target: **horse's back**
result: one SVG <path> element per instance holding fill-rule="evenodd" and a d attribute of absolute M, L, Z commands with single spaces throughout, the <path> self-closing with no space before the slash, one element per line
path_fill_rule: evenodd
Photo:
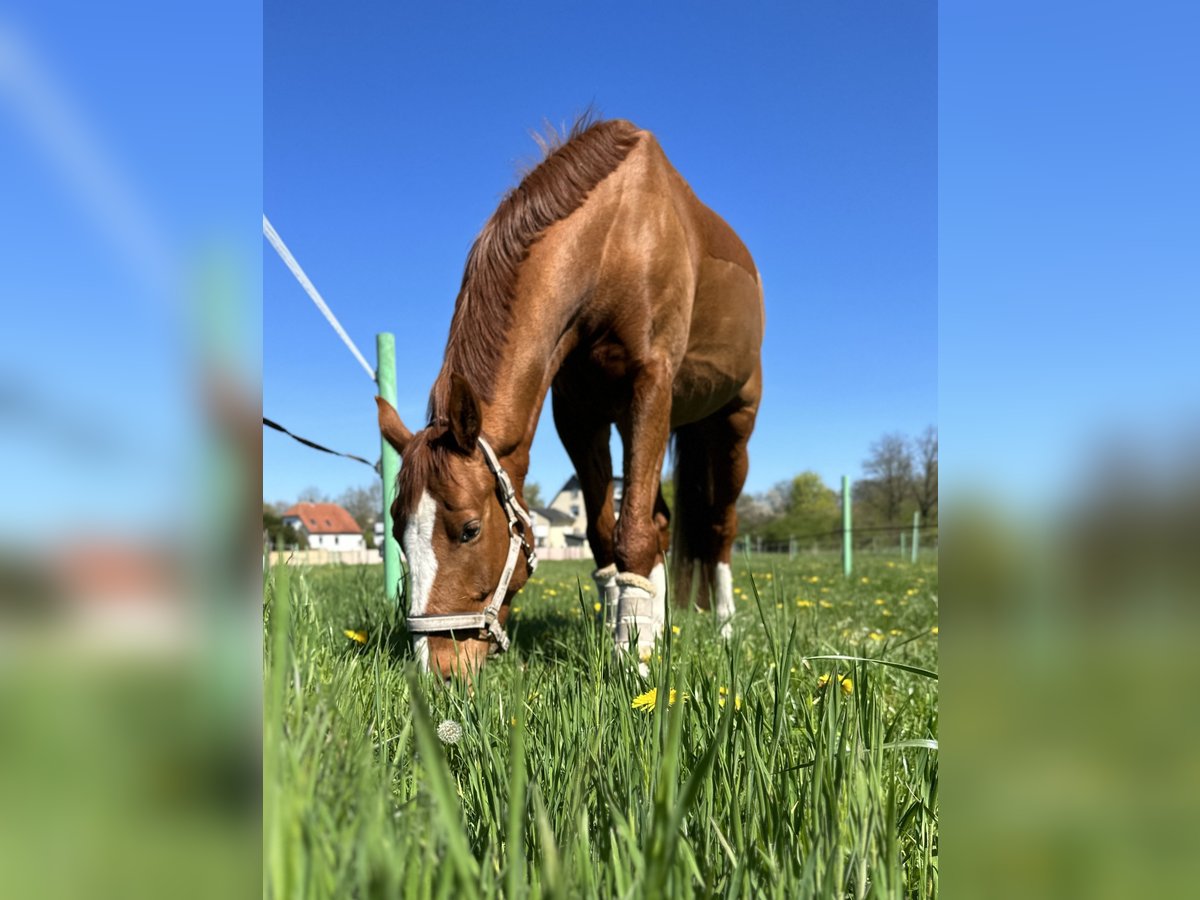
<path fill-rule="evenodd" d="M 671 163 L 652 133 L 639 129 L 637 144 L 611 176 L 597 186 L 580 212 L 563 223 L 564 231 L 533 251 L 556 259 L 546 272 L 584 269 L 593 273 L 587 286 L 588 303 L 577 319 L 583 343 L 583 356 L 600 377 L 623 378 L 649 360 L 667 361 L 673 370 L 672 427 L 702 419 L 743 398 L 756 407 L 764 314 L 757 270 L 748 250 L 729 224 L 700 201 Z M 585 375 L 572 365 L 559 382 Z M 549 286 L 566 277 L 558 273 L 543 282 Z"/>
<path fill-rule="evenodd" d="M 671 204 L 687 237 L 693 288 L 688 306 L 686 347 L 678 364 L 672 409 L 672 427 L 704 418 L 731 405 L 757 405 L 760 382 L 760 355 L 764 326 L 764 315 L 760 277 L 752 256 L 733 228 L 698 198 L 684 178 L 675 169 L 654 137 L 643 131 L 647 154 L 654 161 L 648 168 L 661 167 L 662 176 L 670 189 Z"/>

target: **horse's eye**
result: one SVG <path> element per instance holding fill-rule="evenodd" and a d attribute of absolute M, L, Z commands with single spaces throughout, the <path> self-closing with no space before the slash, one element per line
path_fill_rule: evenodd
<path fill-rule="evenodd" d="M 477 520 L 473 520 L 464 525 L 461 535 L 461 542 L 465 544 L 470 542 L 476 538 L 479 534 L 481 529 L 481 523 Z"/>

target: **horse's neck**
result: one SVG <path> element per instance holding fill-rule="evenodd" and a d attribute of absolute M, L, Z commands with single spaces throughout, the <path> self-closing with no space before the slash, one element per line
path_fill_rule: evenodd
<path fill-rule="evenodd" d="M 549 298 L 544 297 L 532 298 L 519 295 L 513 301 L 512 318 L 508 334 L 500 338 L 506 344 L 490 390 L 491 399 L 482 403 L 483 430 L 515 479 L 523 482 L 529 463 L 529 452 L 546 396 L 572 340 L 569 325 L 577 299 L 573 296 Z"/>
<path fill-rule="evenodd" d="M 546 310 L 539 310 L 537 315 L 523 316 L 518 308 L 508 337 L 504 362 L 494 385 L 492 401 L 484 407 L 484 428 L 493 430 L 508 455 L 512 455 L 522 474 L 528 463 L 529 452 L 546 396 L 565 352 L 567 316 L 548 315 Z"/>

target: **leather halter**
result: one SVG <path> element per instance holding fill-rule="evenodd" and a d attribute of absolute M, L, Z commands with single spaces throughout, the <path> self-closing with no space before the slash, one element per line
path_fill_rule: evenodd
<path fill-rule="evenodd" d="M 528 512 L 517 502 L 514 488 L 508 475 L 501 466 L 495 452 L 481 435 L 477 440 L 487 463 L 497 482 L 497 495 L 506 516 L 509 535 L 509 549 L 504 567 L 491 599 L 481 613 L 453 614 L 435 614 L 407 617 L 408 630 L 414 634 L 440 633 L 464 629 L 478 629 L 486 632 L 496 643 L 501 652 L 507 651 L 511 642 L 498 617 L 519 555 L 523 551 L 526 557 L 528 573 L 535 571 L 538 562 L 535 551 L 524 538 L 524 530 L 527 525 L 532 533 L 532 523 Z"/>

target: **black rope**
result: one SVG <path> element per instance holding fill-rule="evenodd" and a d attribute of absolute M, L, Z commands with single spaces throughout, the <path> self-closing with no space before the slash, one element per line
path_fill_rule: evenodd
<path fill-rule="evenodd" d="M 295 434 L 264 416 L 262 420 L 264 425 L 287 435 L 303 445 L 319 451 L 357 461 L 380 473 L 380 464 L 371 462 L 357 455 L 336 451 Z"/>

